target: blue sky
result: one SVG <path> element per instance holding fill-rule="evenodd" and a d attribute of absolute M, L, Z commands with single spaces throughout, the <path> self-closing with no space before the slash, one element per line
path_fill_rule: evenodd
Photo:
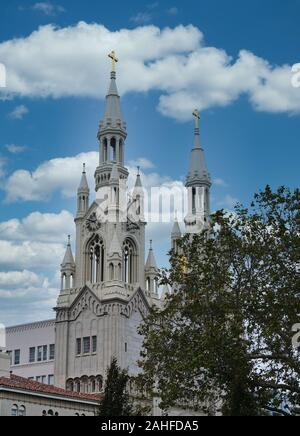
<path fill-rule="evenodd" d="M 120 57 L 118 80 L 124 114 L 128 127 L 126 158 L 131 169 L 140 158 L 147 160 L 143 170 L 145 184 L 182 182 L 187 174 L 190 151 L 193 139 L 193 122 L 190 109 L 198 106 L 201 113 L 201 137 L 210 171 L 215 182 L 212 191 L 213 208 L 231 208 L 235 200 L 248 204 L 254 192 L 269 184 L 275 187 L 283 184 L 292 187 L 299 186 L 300 89 L 291 86 L 291 66 L 300 62 L 299 0 L 271 0 L 244 2 L 233 0 L 190 1 L 130 2 L 68 1 L 46 2 L 3 0 L 1 4 L 0 25 L 0 60 L 7 68 L 7 88 L 0 91 L 0 321 L 10 324 L 53 316 L 51 311 L 58 291 L 58 271 L 67 233 L 73 233 L 71 216 L 74 212 L 76 187 L 83 159 L 87 161 L 91 178 L 95 154 L 98 150 L 96 135 L 103 108 L 103 97 L 108 86 L 109 66 L 106 56 L 109 48 L 114 48 Z M 159 264 L 166 265 L 169 226 L 150 226 L 148 237 L 153 237 Z"/>

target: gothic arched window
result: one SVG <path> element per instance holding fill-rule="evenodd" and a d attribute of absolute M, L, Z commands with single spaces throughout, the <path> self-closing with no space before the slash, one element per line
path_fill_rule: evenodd
<path fill-rule="evenodd" d="M 104 257 L 105 253 L 104 248 L 104 243 L 102 239 L 97 234 L 88 245 L 88 264 L 87 279 L 92 283 L 98 283 L 104 281 Z"/>
<path fill-rule="evenodd" d="M 136 247 L 134 243 L 131 239 L 126 239 L 123 245 L 123 265 L 124 279 L 125 283 L 127 283 L 132 284 L 137 282 L 137 252 Z"/>

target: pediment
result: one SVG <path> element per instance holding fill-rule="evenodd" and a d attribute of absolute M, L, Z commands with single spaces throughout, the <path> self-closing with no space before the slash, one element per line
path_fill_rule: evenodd
<path fill-rule="evenodd" d="M 80 292 L 68 310 L 68 320 L 75 320 L 85 311 L 90 311 L 97 317 L 116 315 L 124 316 L 130 318 L 134 312 L 139 312 L 142 317 L 146 317 L 150 310 L 150 306 L 144 293 L 140 287 L 127 302 L 123 300 L 119 299 L 106 300 L 102 302 L 100 300 L 88 286 L 86 285 Z"/>

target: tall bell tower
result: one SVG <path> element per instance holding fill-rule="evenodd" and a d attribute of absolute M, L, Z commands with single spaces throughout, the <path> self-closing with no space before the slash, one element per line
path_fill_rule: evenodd
<path fill-rule="evenodd" d="M 161 305 L 156 285 L 156 280 L 159 273 L 152 248 L 150 258 L 145 265 L 145 222 L 143 210 L 144 195 L 141 177 L 138 173 L 133 196 L 128 196 L 127 189 L 128 170 L 125 166 L 125 144 L 127 132 L 121 109 L 121 102 L 116 83 L 116 64 L 118 60 L 113 51 L 109 56 L 112 62 L 112 68 L 109 87 L 105 102 L 104 115 L 100 124 L 97 137 L 100 145 L 99 164 L 94 172 L 96 197 L 91 203 L 87 170 L 84 166 L 77 195 L 76 234 L 76 255 L 74 260 L 69 240 L 66 255 L 62 265 L 62 288 L 58 298 L 56 310 L 56 337 L 55 382 L 57 386 L 81 392 L 97 392 L 101 391 L 105 375 L 112 358 L 116 357 L 120 366 L 129 369 L 130 374 L 137 375 L 142 340 L 137 330 L 143 318 L 153 305 Z"/>

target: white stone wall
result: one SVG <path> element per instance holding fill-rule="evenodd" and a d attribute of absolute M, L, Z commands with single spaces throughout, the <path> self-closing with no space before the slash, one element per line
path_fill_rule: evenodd
<path fill-rule="evenodd" d="M 68 401 L 61 399 L 54 399 L 36 396 L 34 395 L 28 395 L 2 391 L 0 394 L 0 417 L 11 416 L 11 412 L 14 405 L 17 405 L 18 407 L 25 406 L 26 412 L 26 416 L 43 416 L 43 411 L 47 411 L 52 410 L 55 415 L 56 412 L 60 416 L 76 416 L 77 412 L 80 416 L 83 414 L 86 416 L 95 416 L 97 413 L 98 405 L 90 405 L 83 402 Z"/>

